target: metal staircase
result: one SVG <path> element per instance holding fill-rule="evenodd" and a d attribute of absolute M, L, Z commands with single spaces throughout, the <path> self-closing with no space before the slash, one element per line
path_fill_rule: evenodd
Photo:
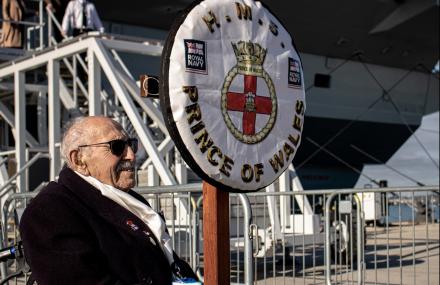
<path fill-rule="evenodd" d="M 123 125 L 128 132 L 138 137 L 142 145 L 139 158 L 139 169 L 154 172 L 146 175 L 153 178 L 148 185 L 174 185 L 178 183 L 186 183 L 186 168 L 181 160 L 174 161 L 174 145 L 167 132 L 158 104 L 149 99 L 140 97 L 139 86 L 119 56 L 118 52 L 141 54 L 147 56 L 157 56 L 161 54 L 161 42 L 142 41 L 125 37 L 119 38 L 112 35 L 89 33 L 43 50 L 39 52 L 4 65 L 0 69 L 0 80 L 10 87 L 10 95 L 0 101 L 0 113 L 15 134 L 15 148 L 10 150 L 15 154 L 17 169 L 21 169 L 27 160 L 26 153 L 37 147 L 49 155 L 50 180 L 55 179 L 63 163 L 61 158 L 59 149 L 63 124 L 71 118 L 81 115 L 103 115 L 113 117 Z M 32 134 L 26 125 L 26 107 L 34 97 L 38 98 L 39 121 L 43 122 L 39 126 L 37 139 Z M 16 186 L 17 192 L 29 191 L 25 175 L 19 175 Z M 80 79 L 77 71 L 78 65 L 88 74 L 88 83 L 83 83 Z M 39 81 L 29 83 L 29 74 L 39 72 Z M 180 204 L 178 208 L 185 212 L 188 206 L 185 202 L 176 199 L 175 203 Z M 103 87 L 104 78 L 108 81 L 110 86 Z M 87 61 L 83 60 L 81 54 L 87 54 Z M 48 77 L 41 80 L 41 74 Z M 173 173 L 171 169 L 179 171 Z M 39 88 L 37 93 L 35 85 Z"/>

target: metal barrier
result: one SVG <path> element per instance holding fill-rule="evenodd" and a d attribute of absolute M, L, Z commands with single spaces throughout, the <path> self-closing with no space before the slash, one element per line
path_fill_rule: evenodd
<path fill-rule="evenodd" d="M 7 181 L 2 185 L 0 187 L 0 197 L 1 197 L 8 193 L 7 192 L 8 186 L 15 181 L 15 179 L 21 175 L 31 166 L 39 159 L 45 157 L 50 157 L 46 154 L 40 153 L 38 153 L 27 162 L 26 163 L 23 167 L 18 170 L 15 174 L 10 177 L 8 181 Z"/>
<path fill-rule="evenodd" d="M 137 188 L 136 191 L 148 199 L 155 210 L 164 214 L 174 242 L 174 249 L 180 257 L 189 257 L 187 260 L 198 273 L 199 277 L 203 280 L 203 275 L 200 270 L 203 266 L 203 241 L 202 230 L 203 222 L 202 218 L 203 214 L 202 185 L 199 183 L 174 186 L 162 186 Z M 252 213 L 249 200 L 245 194 L 230 194 L 230 214 L 234 204 L 235 210 L 243 214 L 238 217 L 240 221 L 229 227 L 237 227 L 240 229 L 235 231 L 236 237 L 231 236 L 231 282 L 250 285 L 253 284 L 253 273 L 252 263 L 253 259 L 252 244 L 252 236 L 249 225 L 252 223 Z M 189 199 L 187 204 L 191 204 L 191 208 L 186 218 L 176 217 L 176 213 L 179 213 L 179 203 L 172 204 L 175 198 L 185 198 Z M 190 242 L 187 247 L 177 246 L 181 243 L 177 242 L 182 239 L 182 229 L 187 231 L 183 236 L 185 241 Z M 189 256 L 183 249 L 191 248 L 192 252 Z M 190 220 L 194 223 L 191 226 L 184 223 Z M 163 205 L 170 206 L 177 209 L 173 211 Z M 243 258 L 234 260 L 232 256 L 238 256 Z M 187 233 L 191 237 L 186 237 Z M 231 216 L 230 221 L 234 218 Z"/>
<path fill-rule="evenodd" d="M 252 206 L 255 235 L 253 240 L 258 241 L 255 247 L 254 272 L 255 284 L 406 284 L 416 284 L 416 279 L 429 284 L 438 284 L 439 278 L 438 268 L 439 260 L 439 186 L 433 187 L 358 189 L 345 189 L 314 191 L 266 193 L 261 192 L 248 194 Z M 269 206 L 271 198 L 275 200 L 275 204 L 280 211 L 278 233 Z M 290 215 L 283 214 L 284 203 L 291 203 Z M 379 214 L 372 220 L 365 215 L 372 209 Z M 303 214 L 308 201 L 314 215 Z M 368 196 L 375 197 L 373 201 L 367 200 Z"/>
<path fill-rule="evenodd" d="M 438 187 L 357 189 L 290 192 L 235 194 L 230 194 L 231 270 L 231 284 L 371 284 L 416 284 L 416 279 L 428 284 L 438 284 L 439 278 L 438 266 L 439 262 L 439 191 Z M 144 187 L 135 189 L 149 200 L 154 209 L 164 214 L 173 239 L 175 252 L 201 273 L 203 268 L 202 205 L 201 183 L 175 186 Z M 10 220 L 11 213 L 24 206 L 35 193 L 12 194 L 3 210 L 3 220 Z M 382 197 L 382 204 L 374 202 L 374 210 L 386 211 L 373 220 L 363 215 L 361 209 L 368 211 L 367 196 L 372 195 L 377 198 Z M 185 217 L 179 216 L 179 203 L 172 203 L 176 199 L 186 199 L 191 206 Z M 278 209 L 285 209 L 284 203 L 291 203 L 291 210 L 288 214 L 281 212 L 277 218 L 273 213 L 272 201 Z M 313 214 L 301 214 L 309 202 Z M 3 227 L 4 246 L 8 240 L 7 228 Z M 9 233 L 9 242 L 16 235 Z M 366 228 L 366 222 L 372 225 Z"/>
<path fill-rule="evenodd" d="M 330 207 L 333 200 L 338 194 L 334 193 L 326 200 L 325 215 L 325 235 L 326 239 L 325 248 L 326 275 L 326 284 L 331 285 L 331 258 L 330 251 L 331 253 L 330 234 L 330 221 L 331 211 Z M 361 259 L 363 251 L 362 238 L 362 208 L 361 203 L 359 198 L 355 194 L 354 199 L 356 202 L 356 212 L 357 226 L 356 230 L 357 238 L 357 261 L 358 267 L 362 268 L 362 259 Z M 339 201 L 339 213 L 351 214 L 351 200 Z M 357 283 L 362 285 L 362 271 L 358 269 L 358 278 Z M 347 207 L 346 205 L 348 201 L 349 205 Z M 346 208 L 343 211 L 342 208 Z"/>

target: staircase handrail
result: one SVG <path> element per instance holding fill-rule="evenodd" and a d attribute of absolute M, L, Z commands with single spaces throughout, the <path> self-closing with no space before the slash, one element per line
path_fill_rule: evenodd
<path fill-rule="evenodd" d="M 88 92 L 81 80 L 77 77 L 79 76 L 75 76 L 75 71 L 72 65 L 68 60 L 67 58 L 63 58 L 63 61 L 66 66 L 76 82 L 83 93 L 84 94 L 88 94 Z M 80 57 L 78 58 L 82 61 L 81 57 L 77 54 L 75 54 L 75 57 Z"/>
<path fill-rule="evenodd" d="M 33 22 L 27 21 L 19 21 L 4 19 L 0 19 L 0 22 L 7 22 L 12 24 L 16 24 L 26 26 L 41 27 L 45 25 L 44 23 Z"/>
<path fill-rule="evenodd" d="M 12 176 L 11 177 L 5 184 L 0 187 L 0 197 L 2 197 L 8 191 L 2 191 L 5 189 L 20 175 L 31 166 L 39 159 L 45 157 L 49 157 L 49 154 L 39 152 L 27 162 Z"/>
<path fill-rule="evenodd" d="M 4 163 L 8 161 L 8 158 L 6 157 L 2 159 L 0 159 L 0 166 L 4 164 Z"/>
<path fill-rule="evenodd" d="M 68 37 L 62 33 L 62 29 L 61 25 L 57 19 L 56 18 L 52 10 L 48 7 L 46 7 L 47 14 L 49 18 L 49 22 L 48 41 L 49 46 L 52 46 L 52 44 L 57 44 L 57 40 L 53 37 L 52 28 L 52 21 L 55 25 L 55 26 L 61 34 L 64 40 L 70 38 Z M 66 65 L 71 73 L 75 78 L 75 81 L 78 83 L 81 90 L 84 94 L 88 93 L 85 88 L 83 84 L 77 76 L 75 76 L 74 71 L 72 65 L 68 61 L 66 58 L 62 60 Z M 77 54 L 74 55 L 76 59 L 80 64 L 85 72 L 88 74 L 88 70 L 87 66 L 82 58 Z"/>
<path fill-rule="evenodd" d="M 53 12 L 50 8 L 46 6 L 46 8 L 47 14 L 49 18 L 48 21 L 49 25 L 53 24 L 51 23 L 53 22 L 58 30 L 61 32 L 62 30 L 61 24 L 59 22 L 56 18 Z M 48 37 L 51 38 L 52 38 L 52 33 L 48 33 Z M 67 38 L 64 36 L 63 34 L 63 38 Z M 50 46 L 50 42 L 49 40 L 49 44 Z"/>

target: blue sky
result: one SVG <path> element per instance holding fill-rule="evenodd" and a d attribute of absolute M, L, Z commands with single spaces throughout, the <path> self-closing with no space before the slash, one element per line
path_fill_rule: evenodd
<path fill-rule="evenodd" d="M 439 185 L 439 111 L 438 112 L 425 116 L 419 129 L 415 132 L 415 136 L 419 139 L 435 162 L 432 161 L 420 145 L 414 136 L 410 137 L 406 142 L 392 157 L 392 158 L 385 164 L 426 185 Z M 389 187 L 408 186 L 415 186 L 416 183 L 400 175 L 384 165 L 366 165 L 363 170 L 364 174 L 376 180 L 387 179 Z M 356 185 L 355 188 L 363 188 L 365 184 L 370 184 L 369 180 L 361 175 Z"/>

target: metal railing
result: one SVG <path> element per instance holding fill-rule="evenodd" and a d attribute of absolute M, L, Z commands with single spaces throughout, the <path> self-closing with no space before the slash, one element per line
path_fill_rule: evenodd
<path fill-rule="evenodd" d="M 5 195 L 5 191 L 4 190 L 8 188 L 13 181 L 15 181 L 16 178 L 21 175 L 31 166 L 39 159 L 44 157 L 48 157 L 50 156 L 46 153 L 41 153 L 39 152 L 28 161 L 27 161 L 25 165 L 21 168 L 13 175 L 2 185 L 0 187 L 0 197 L 2 197 Z"/>
<path fill-rule="evenodd" d="M 38 2 L 38 13 L 36 13 L 36 17 L 34 17 L 38 19 L 38 22 L 28 21 L 23 20 L 17 21 L 6 19 L 0 19 L 0 22 L 6 22 L 18 25 L 22 27 L 25 33 L 23 48 L 26 48 L 28 50 L 41 50 L 45 47 L 44 38 L 44 29 L 46 25 L 44 21 L 44 15 L 43 11 L 44 11 L 43 7 L 44 5 L 43 0 L 33 0 L 33 2 Z"/>
<path fill-rule="evenodd" d="M 234 194 L 230 194 L 231 270 L 231 283 L 238 284 L 315 284 L 319 283 L 334 284 L 416 284 L 416 279 L 425 280 L 428 285 L 439 281 L 438 271 L 434 269 L 439 264 L 439 186 L 430 187 L 324 190 L 317 191 Z M 172 237 L 176 253 L 188 261 L 194 269 L 203 269 L 203 252 L 202 219 L 203 203 L 201 193 L 201 183 L 172 186 L 142 187 L 134 189 L 149 200 L 154 209 L 164 214 Z M 370 193 L 377 194 L 383 193 L 385 208 L 375 204 L 376 210 L 389 209 L 380 220 L 366 221 L 361 211 L 366 206 L 362 197 Z M 271 196 L 281 210 L 283 201 L 292 203 L 292 212 L 289 217 L 280 218 L 280 233 L 275 233 L 272 225 L 268 203 Z M 12 194 L 7 203 L 8 210 L 4 209 L 2 219 L 6 221 L 17 206 L 23 207 L 36 193 Z M 185 217 L 179 217 L 179 204 L 172 203 L 176 198 L 186 199 L 191 206 Z M 311 217 L 300 213 L 301 200 L 310 200 L 314 213 Z M 407 205 L 417 205 L 417 201 L 425 206 L 416 210 Z M 366 227 L 365 222 L 372 223 L 371 227 Z"/>
<path fill-rule="evenodd" d="M 331 207 L 333 200 L 341 193 L 335 192 L 327 199 L 325 209 L 325 253 L 326 275 L 326 284 L 331 285 L 331 257 L 330 230 L 331 226 L 330 221 L 331 211 Z M 356 245 L 357 249 L 357 255 L 358 275 L 357 284 L 362 284 L 362 270 L 358 268 L 363 268 L 362 264 L 363 246 L 362 213 L 362 208 L 360 200 L 355 194 L 353 197 L 356 203 L 356 209 L 357 229 L 356 227 L 357 243 Z M 349 202 L 349 207 L 346 207 L 345 211 L 341 210 L 341 206 L 339 210 L 340 213 L 344 212 L 347 214 L 351 214 L 351 200 L 346 200 L 344 201 L 340 201 L 340 205 L 345 202 Z"/>
<path fill-rule="evenodd" d="M 84 83 L 83 83 L 78 75 L 79 74 L 78 65 L 81 69 L 81 72 L 88 76 L 88 67 L 86 63 L 82 57 L 78 54 L 73 54 L 71 63 L 66 57 L 62 59 L 69 72 L 72 77 L 73 89 L 72 87 L 73 99 L 75 106 L 77 106 L 78 88 L 81 90 L 82 94 L 87 95 L 88 91 Z M 54 36 L 54 31 L 59 32 L 64 40 L 69 38 L 66 35 L 62 34 L 62 29 L 61 25 L 55 16 L 52 10 L 46 7 L 46 11 L 48 20 L 48 24 L 47 41 L 49 47 L 58 44 L 56 39 Z"/>

